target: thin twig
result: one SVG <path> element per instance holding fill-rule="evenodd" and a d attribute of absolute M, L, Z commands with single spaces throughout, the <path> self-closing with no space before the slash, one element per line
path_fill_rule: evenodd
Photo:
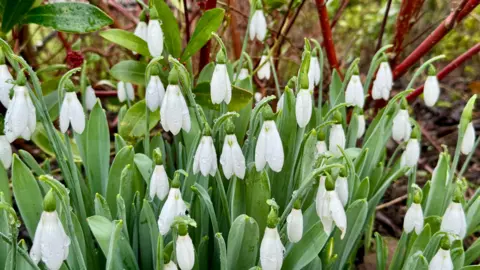
<path fill-rule="evenodd" d="M 339 20 L 341 16 L 346 8 L 349 2 L 349 0 L 342 0 L 341 6 L 340 7 L 337 11 L 332 20 L 330 28 L 331 27 L 333 29 Z M 392 0 L 388 0 L 390 1 Z"/>
<path fill-rule="evenodd" d="M 403 201 L 408 198 L 408 194 L 405 194 L 388 202 L 378 205 L 376 208 L 377 211 L 388 207 L 394 205 Z"/>
<path fill-rule="evenodd" d="M 377 51 L 381 48 L 383 36 L 388 18 L 389 11 L 391 6 L 392 0 L 388 0 L 384 16 L 381 27 L 378 39 L 376 50 Z"/>

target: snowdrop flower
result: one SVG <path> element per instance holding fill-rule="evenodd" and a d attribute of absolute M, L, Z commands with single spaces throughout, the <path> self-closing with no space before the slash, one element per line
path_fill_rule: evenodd
<path fill-rule="evenodd" d="M 162 55 L 163 49 L 164 35 L 161 26 L 161 24 L 157 17 L 158 16 L 157 14 L 153 14 L 153 16 L 151 12 L 151 17 L 149 23 L 148 22 L 147 37 L 147 42 L 149 51 L 153 58 L 154 57 L 158 57 Z M 155 13 L 157 12 L 152 12 Z"/>
<path fill-rule="evenodd" d="M 416 185 L 414 185 L 414 196 L 413 201 L 406 213 L 403 226 L 405 232 L 408 233 L 412 232 L 415 229 L 416 234 L 418 235 L 422 232 L 424 225 L 424 220 L 423 213 L 421 205 L 422 201 L 422 190 Z"/>
<path fill-rule="evenodd" d="M 8 108 L 10 101 L 10 91 L 14 85 L 8 82 L 8 81 L 13 80 L 13 78 L 8 69 L 8 66 L 4 64 L 0 64 L 0 101 L 6 109 L 7 108 Z"/>
<path fill-rule="evenodd" d="M 263 97 L 262 93 L 258 92 L 255 92 L 254 97 L 255 101 L 255 105 L 256 104 L 262 100 L 263 98 Z"/>
<path fill-rule="evenodd" d="M 14 141 L 17 138 L 21 137 L 26 140 L 30 140 L 30 138 L 34 131 L 36 126 L 36 111 L 34 106 L 29 95 L 28 90 L 24 85 L 15 85 L 14 88 L 14 95 L 9 105 L 9 107 L 6 113 L 5 122 L 5 127 L 4 129 L 6 137 L 10 143 Z"/>
<path fill-rule="evenodd" d="M 461 239 L 464 239 L 466 235 L 467 226 L 465 213 L 462 205 L 458 200 L 456 203 L 454 199 L 449 205 L 445 213 L 442 218 L 442 222 L 440 227 L 440 231 L 450 233 L 457 236 Z"/>
<path fill-rule="evenodd" d="M 87 85 L 85 96 L 86 94 L 85 98 L 86 106 L 87 110 L 92 110 L 94 106 L 96 103 L 96 97 L 95 92 L 91 85 L 89 85 L 88 87 Z"/>
<path fill-rule="evenodd" d="M 226 178 L 229 179 L 233 176 L 235 176 L 241 179 L 244 179 L 246 167 L 245 162 L 245 158 L 236 138 L 235 134 L 233 134 L 234 128 L 233 123 L 229 122 L 228 125 L 227 135 L 225 137 L 224 143 L 222 151 L 220 158 L 220 163 L 222 166 L 223 172 Z"/>
<path fill-rule="evenodd" d="M 5 135 L 0 135 L 0 159 L 2 163 L 4 168 L 6 169 L 10 168 L 12 160 L 12 151 L 11 146 Z"/>
<path fill-rule="evenodd" d="M 275 122 L 272 120 L 268 120 L 266 119 L 263 123 L 256 145 L 255 150 L 255 164 L 257 171 L 261 171 L 267 163 L 274 172 L 280 172 L 283 166 L 284 160 L 284 152 L 282 142 L 278 131 Z"/>
<path fill-rule="evenodd" d="M 267 32 L 267 24 L 265 16 L 263 10 L 262 4 L 260 0 L 257 0 L 256 3 L 254 15 L 252 17 L 249 28 L 249 34 L 250 40 L 254 40 L 255 38 L 261 42 L 264 40 Z"/>
<path fill-rule="evenodd" d="M 429 107 L 433 107 L 438 100 L 440 94 L 440 90 L 438 81 L 436 76 L 428 76 L 426 81 L 424 85 L 424 98 L 425 104 Z"/>
<path fill-rule="evenodd" d="M 56 211 L 56 204 L 54 195 L 52 190 L 50 190 L 45 197 L 44 202 L 44 210 L 41 216 L 35 232 L 33 243 L 32 247 L 30 251 L 30 256 L 33 261 L 38 264 L 41 259 L 49 270 L 58 270 L 62 266 L 63 262 L 68 256 L 69 251 L 70 239 L 66 233 Z"/>
<path fill-rule="evenodd" d="M 173 223 L 175 217 L 177 216 L 184 215 L 187 208 L 185 203 L 182 198 L 180 188 L 180 181 L 176 175 L 172 183 L 172 187 L 169 192 L 167 199 L 161 210 L 158 221 L 159 231 L 163 236 L 167 234 L 170 230 L 170 228 Z"/>
<path fill-rule="evenodd" d="M 358 126 L 356 138 L 359 139 L 364 135 L 366 129 L 366 125 L 365 121 L 364 114 L 360 114 L 356 116 L 358 117 L 357 118 Z"/>
<path fill-rule="evenodd" d="M 194 157 L 193 170 L 194 174 L 196 174 L 200 171 L 203 176 L 207 176 L 209 175 L 214 176 L 217 170 L 217 156 L 213 142 L 213 138 L 209 135 L 204 135 L 201 139 L 197 149 Z M 206 133 L 209 134 L 209 132 Z"/>
<path fill-rule="evenodd" d="M 407 166 L 407 167 L 411 168 L 415 166 L 418 162 L 420 155 L 420 146 L 418 140 L 415 138 L 411 138 L 408 142 L 406 148 L 401 157 L 401 167 Z"/>
<path fill-rule="evenodd" d="M 150 78 L 149 82 L 146 89 L 146 97 L 145 95 L 147 105 L 151 112 L 155 111 L 159 108 L 162 103 L 165 93 L 165 89 L 158 75 L 152 75 Z"/>
<path fill-rule="evenodd" d="M 343 206 L 347 206 L 346 205 L 348 201 L 349 193 L 348 188 L 348 184 L 345 171 L 341 170 L 339 177 L 338 176 L 335 182 L 335 191 L 337 194 Z"/>
<path fill-rule="evenodd" d="M 258 64 L 262 67 L 258 70 L 257 74 L 258 78 L 262 80 L 265 79 L 265 80 L 269 80 L 271 75 L 271 71 L 270 62 L 266 54 L 261 56 L 260 64 Z"/>
<path fill-rule="evenodd" d="M 450 243 L 448 237 L 445 237 L 441 240 L 440 247 L 437 252 L 432 259 L 429 264 L 429 270 L 453 270 L 454 268 L 450 252 Z"/>
<path fill-rule="evenodd" d="M 134 35 L 138 37 L 147 42 L 148 29 L 147 24 L 145 21 L 140 21 L 137 25 L 134 31 Z"/>
<path fill-rule="evenodd" d="M 232 89 L 231 84 L 227 70 L 225 53 L 221 49 L 217 55 L 216 63 L 214 71 L 212 77 L 210 87 L 211 99 L 213 104 L 219 104 L 223 102 L 229 104 L 231 100 L 232 94 Z"/>
<path fill-rule="evenodd" d="M 123 102 L 127 100 L 133 101 L 135 99 L 135 95 L 133 85 L 129 82 L 127 82 L 119 81 L 117 85 L 117 95 L 120 102 Z"/>
<path fill-rule="evenodd" d="M 188 226 L 182 223 L 179 227 L 179 234 L 176 240 L 176 255 L 178 264 L 181 270 L 189 270 L 193 269 L 195 261 L 195 252 L 194 248 L 193 243 L 188 233 Z"/>
<path fill-rule="evenodd" d="M 318 85 L 320 81 L 321 74 L 319 73 L 321 72 L 320 68 L 320 64 L 316 55 L 316 50 L 315 50 L 313 55 L 310 60 L 310 64 L 308 72 L 309 86 L 309 90 L 313 90 L 314 86 L 318 86 Z"/>
<path fill-rule="evenodd" d="M 178 269 L 176 264 L 172 261 L 174 260 L 170 260 L 169 262 L 164 265 L 164 270 L 176 270 Z"/>
<path fill-rule="evenodd" d="M 169 184 L 168 177 L 165 170 L 160 150 L 156 148 L 153 154 L 153 158 L 156 164 L 150 180 L 150 191 L 149 195 L 152 200 L 154 199 L 155 195 L 161 200 L 163 201 L 169 192 Z"/>
<path fill-rule="evenodd" d="M 375 100 L 383 98 L 384 100 L 388 100 L 389 98 L 393 83 L 393 75 L 390 67 L 388 63 L 388 62 L 385 61 L 380 64 L 376 77 L 376 78 L 373 83 L 372 94 L 372 98 Z"/>
<path fill-rule="evenodd" d="M 461 150 L 462 154 L 467 155 L 471 153 L 473 149 L 473 147 L 475 143 L 475 130 L 471 121 L 470 121 L 467 126 L 462 142 L 461 146 Z"/>
<path fill-rule="evenodd" d="M 273 210 L 271 210 L 267 223 L 267 226 L 261 243 L 260 250 L 260 261 L 262 269 L 267 270 L 280 270 L 282 266 L 283 262 L 283 257 L 285 250 L 280 238 L 274 219 L 279 217 L 273 217 L 272 214 Z"/>
<path fill-rule="evenodd" d="M 398 113 L 396 115 L 393 120 L 392 131 L 392 138 L 398 143 L 409 140 L 412 130 L 411 123 L 410 123 L 408 111 L 405 109 L 400 109 Z"/>
<path fill-rule="evenodd" d="M 245 79 L 248 78 L 249 74 L 249 70 L 247 68 L 243 67 L 242 67 L 239 73 L 234 76 L 234 80 L 238 80 L 240 81 Z"/>
<path fill-rule="evenodd" d="M 293 243 L 296 243 L 300 241 L 302 237 L 303 233 L 303 217 L 301 207 L 301 201 L 297 200 L 289 215 L 287 217 L 287 233 L 289 241 Z"/>
<path fill-rule="evenodd" d="M 161 123 L 165 131 L 171 131 L 173 135 L 177 135 L 180 131 L 182 129 L 187 132 L 189 132 L 191 127 L 190 114 L 185 100 L 178 84 L 178 75 L 175 68 L 170 71 L 169 77 L 169 84 L 167 87 L 166 93 L 163 99 L 160 111 Z"/>
<path fill-rule="evenodd" d="M 338 157 L 342 156 L 342 151 L 338 148 L 345 149 L 345 145 L 346 141 L 345 134 L 343 128 L 341 124 L 334 124 L 331 129 L 330 131 L 329 140 L 329 151 L 334 155 L 332 156 Z"/>
<path fill-rule="evenodd" d="M 353 75 L 350 80 L 347 86 L 346 92 L 345 93 L 345 97 L 346 103 L 356 106 L 360 108 L 363 108 L 364 104 L 364 91 L 359 75 Z"/>
<path fill-rule="evenodd" d="M 327 152 L 327 146 L 325 141 L 323 140 L 318 140 L 316 143 L 316 156 L 318 156 L 322 155 Z"/>
<path fill-rule="evenodd" d="M 326 179 L 321 177 L 319 186 L 316 197 L 316 211 L 324 227 L 324 231 L 328 234 L 332 233 L 333 227 L 333 222 L 338 227 L 341 232 L 341 239 L 343 239 L 345 235 L 347 227 L 347 223 L 345 211 L 336 191 L 334 189 L 334 184 L 330 176 Z"/>
<path fill-rule="evenodd" d="M 60 112 L 59 120 L 61 133 L 65 133 L 71 124 L 73 130 L 78 134 L 82 134 L 85 128 L 85 114 L 82 106 L 75 92 L 66 92 L 65 95 Z"/>
<path fill-rule="evenodd" d="M 302 89 L 298 92 L 296 102 L 296 116 L 297 124 L 298 124 L 300 128 L 305 128 L 306 126 L 309 122 L 311 118 L 312 112 L 312 97 L 311 92 L 307 89 Z"/>

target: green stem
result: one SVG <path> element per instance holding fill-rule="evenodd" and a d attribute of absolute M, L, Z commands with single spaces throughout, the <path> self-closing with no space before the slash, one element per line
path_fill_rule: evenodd
<path fill-rule="evenodd" d="M 394 46 L 390 44 L 379 49 L 372 59 L 368 73 L 363 87 L 365 95 L 367 94 L 372 80 L 375 72 L 382 61 L 383 60 L 379 57 L 383 54 L 383 52 L 392 47 Z"/>
<path fill-rule="evenodd" d="M 479 144 L 480 142 L 480 137 L 478 137 L 474 144 L 473 149 L 466 158 L 458 175 L 458 178 L 461 179 L 468 166 L 469 163 L 472 157 L 475 152 L 475 150 Z"/>
<path fill-rule="evenodd" d="M 445 58 L 445 55 L 440 55 L 430 59 L 424 63 L 416 70 L 407 87 L 406 90 L 408 90 L 412 88 L 415 80 L 423 71 L 425 69 L 432 63 L 438 60 Z"/>
<path fill-rule="evenodd" d="M 248 38 L 249 32 L 249 30 L 251 22 L 252 15 L 254 14 L 254 8 L 251 8 L 246 29 L 244 38 L 241 52 L 239 62 L 238 60 L 237 72 L 234 74 L 239 74 L 241 69 L 243 65 L 244 58 L 244 54 L 246 50 L 248 42 L 249 36 Z M 235 86 L 238 80 L 238 75 L 236 79 L 233 84 Z"/>
<path fill-rule="evenodd" d="M 40 269 L 30 257 L 28 253 L 23 249 L 15 245 L 17 247 L 15 248 L 16 252 L 18 252 L 32 268 L 36 270 L 40 270 Z M 13 241 L 12 243 L 11 239 L 2 232 L 0 232 L 0 238 L 5 242 L 13 247 L 15 242 Z"/>
<path fill-rule="evenodd" d="M 216 171 L 215 177 L 216 183 L 219 190 L 220 198 L 222 205 L 222 207 L 227 218 L 227 223 L 229 229 L 231 225 L 231 218 L 229 213 L 228 202 L 221 176 L 219 170 Z"/>

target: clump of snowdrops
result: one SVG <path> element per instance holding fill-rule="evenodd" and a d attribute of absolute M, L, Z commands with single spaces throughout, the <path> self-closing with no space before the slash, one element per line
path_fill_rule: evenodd
<path fill-rule="evenodd" d="M 66 72 L 58 84 L 58 108 L 49 107 L 35 71 L 2 40 L 0 48 L 17 76 L 14 80 L 4 59 L 0 68 L 1 89 L 0 100 L 7 109 L 1 145 L 0 192 L 0 265 L 8 269 L 229 269 L 341 269 L 353 267 L 359 248 L 370 250 L 376 208 L 391 183 L 402 177 L 408 177 L 408 200 L 403 233 L 388 268 L 393 269 L 463 269 L 480 256 L 479 239 L 466 251 L 462 240 L 478 231 L 480 224 L 480 200 L 478 191 L 469 201 L 465 197 L 467 182 L 462 176 L 477 143 L 471 119 L 476 96 L 471 98 L 464 109 L 458 129 L 458 138 L 455 152 L 452 158 L 446 146 L 429 181 L 422 187 L 416 185 L 416 173 L 420 152 L 421 133 L 405 98 L 417 77 L 428 68 L 424 97 L 427 106 L 435 106 L 440 91 L 432 63 L 441 57 L 431 59 L 417 69 L 407 89 L 392 97 L 392 74 L 384 53 L 390 46 L 383 47 L 373 58 L 365 82 L 360 81 L 357 58 L 347 70 L 343 81 L 335 70 L 327 91 L 328 100 L 314 99 L 313 92 L 317 87 L 322 94 L 323 54 L 318 42 L 306 40 L 299 72 L 284 87 L 280 87 L 269 49 L 254 70 L 247 54 L 232 64 L 220 37 L 213 34 L 220 48 L 214 61 L 204 68 L 196 81 L 187 67 L 163 50 L 164 36 L 155 10 L 148 24 L 140 22 L 135 34 L 146 40 L 152 58 L 147 63 L 145 73 L 145 100 L 136 101 L 132 82 L 118 81 L 119 102 L 128 102 L 118 113 L 119 132 L 112 142 L 105 112 L 87 80 L 85 66 Z M 19 137 L 39 143 L 39 136 L 46 140 L 61 174 L 53 172 L 50 158 L 39 164 L 26 150 L 12 155 L 10 143 Z M 250 20 L 249 38 L 263 40 L 267 31 L 262 6 L 258 2 Z M 264 79 L 274 78 L 278 94 L 254 100 L 252 76 Z M 374 233 L 378 269 L 387 269 L 387 249 L 381 235 Z M 389 101 L 384 108 L 366 118 L 363 111 L 367 97 Z M 387 153 L 386 145 L 392 138 L 398 145 L 392 156 Z M 19 239 L 19 223 L 23 223 L 30 239 Z M 82 70 L 78 85 L 72 82 L 71 77 Z M 114 144 L 114 159 L 110 162 L 110 144 Z M 464 164 L 458 172 L 460 155 L 465 155 Z M 12 195 L 9 187 L 8 170 L 11 170 Z M 58 129 L 53 122 L 58 117 Z"/>

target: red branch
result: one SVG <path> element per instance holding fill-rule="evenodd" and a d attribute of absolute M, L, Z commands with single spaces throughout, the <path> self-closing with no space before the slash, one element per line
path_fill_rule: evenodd
<path fill-rule="evenodd" d="M 200 71 L 202 70 L 204 66 L 208 64 L 210 59 L 210 41 L 208 41 L 201 49 L 200 53 L 199 70 Z M 203 6 L 205 11 L 212 9 L 216 7 L 216 0 L 205 0 L 202 4 L 201 6 Z"/>
<path fill-rule="evenodd" d="M 321 29 L 323 37 L 323 43 L 325 47 L 326 52 L 330 67 L 337 70 L 340 76 L 341 75 L 333 41 L 332 33 L 329 21 L 325 0 L 316 0 L 316 4 L 319 16 L 320 26 L 321 24 Z"/>
<path fill-rule="evenodd" d="M 476 7 L 480 4 L 480 0 L 469 0 L 464 7 L 460 12 L 454 11 L 421 43 L 414 51 L 395 68 L 393 72 L 394 80 L 400 77 L 414 64 L 429 51 L 444 37 L 450 32 L 454 25 L 450 23 L 454 18 L 454 22 L 458 23 L 462 20 Z"/>
<path fill-rule="evenodd" d="M 233 49 L 235 57 L 235 59 L 239 59 L 241 54 L 242 48 L 241 49 L 242 46 L 239 35 L 236 28 L 238 27 L 236 16 L 233 12 L 231 12 L 230 8 L 236 6 L 236 1 L 234 0 L 227 0 L 228 10 L 230 18 L 230 29 L 232 41 Z"/>
<path fill-rule="evenodd" d="M 443 79 L 451 72 L 458 67 L 467 60 L 469 59 L 476 54 L 480 52 L 480 43 L 477 43 L 477 44 L 461 55 L 451 62 L 440 71 L 437 75 L 438 80 L 442 80 Z M 422 93 L 423 93 L 424 87 L 425 86 L 421 86 L 407 96 L 407 101 L 412 101 Z"/>

